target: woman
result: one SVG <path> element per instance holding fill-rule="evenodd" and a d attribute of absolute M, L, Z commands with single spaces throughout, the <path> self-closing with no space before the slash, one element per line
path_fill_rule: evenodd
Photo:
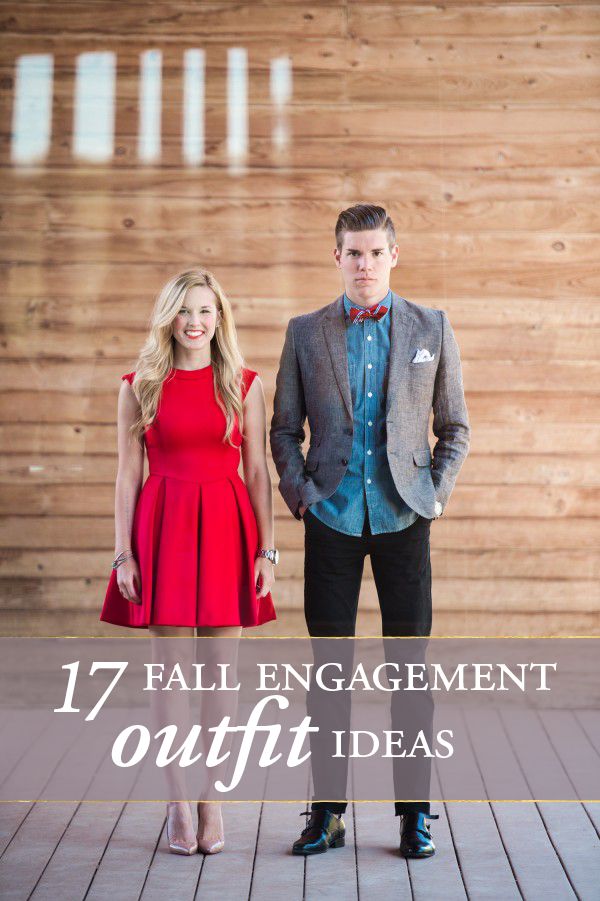
<path fill-rule="evenodd" d="M 115 559 L 100 619 L 109 623 L 148 629 L 153 639 L 153 659 L 164 662 L 175 654 L 191 668 L 195 634 L 222 639 L 210 646 L 230 649 L 213 654 L 213 660 L 234 659 L 242 627 L 259 625 L 275 618 L 270 589 L 274 581 L 273 564 L 278 559 L 273 544 L 272 489 L 266 461 L 266 410 L 261 382 L 254 371 L 243 368 L 230 304 L 213 275 L 204 269 L 192 269 L 175 276 L 162 288 L 152 315 L 150 333 L 142 349 L 135 372 L 124 375 L 118 402 L 118 467 L 115 509 Z M 220 804 L 198 803 L 198 833 L 194 834 L 190 810 L 183 785 L 173 766 L 167 774 L 172 800 L 167 809 L 167 835 L 172 853 L 215 853 L 224 847 Z M 159 721 L 186 720 L 186 692 L 170 692 L 169 711 L 162 696 L 154 701 Z M 141 490 L 144 444 L 148 455 L 149 475 Z M 238 474 L 241 448 L 245 483 Z M 212 723 L 219 712 L 212 698 Z"/>

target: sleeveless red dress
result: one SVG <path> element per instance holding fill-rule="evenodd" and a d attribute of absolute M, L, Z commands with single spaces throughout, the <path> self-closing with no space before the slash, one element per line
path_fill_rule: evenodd
<path fill-rule="evenodd" d="M 100 619 L 117 625 L 141 628 L 151 625 L 220 627 L 227 626 L 254 626 L 276 619 L 271 594 L 257 600 L 254 579 L 254 563 L 258 545 L 257 524 L 246 487 L 238 472 L 242 439 L 236 420 L 232 436 L 235 447 L 223 442 L 226 423 L 225 416 L 215 399 L 212 364 L 199 370 L 172 369 L 163 384 L 157 415 L 143 436 L 150 469 L 138 499 L 132 529 L 132 549 L 141 571 L 141 605 L 126 600 L 119 592 L 115 569 L 111 574 Z M 241 395 L 245 396 L 257 373 L 244 368 Z M 132 383 L 135 372 L 121 377 Z"/>

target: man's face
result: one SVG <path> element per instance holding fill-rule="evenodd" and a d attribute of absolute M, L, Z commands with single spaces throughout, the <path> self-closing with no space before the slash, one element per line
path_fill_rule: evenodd
<path fill-rule="evenodd" d="M 376 304 L 385 297 L 389 289 L 390 273 L 397 263 L 399 249 L 397 243 L 390 248 L 386 233 L 383 229 L 355 232 L 345 231 L 341 250 L 335 249 L 334 254 L 337 266 L 341 272 L 346 294 L 349 299 L 362 306 L 368 307 Z"/>

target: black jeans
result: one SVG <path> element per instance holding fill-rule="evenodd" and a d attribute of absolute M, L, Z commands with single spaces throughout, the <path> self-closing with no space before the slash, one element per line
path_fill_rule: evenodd
<path fill-rule="evenodd" d="M 403 531 L 372 535 L 367 518 L 362 536 L 350 536 L 330 528 L 307 510 L 304 516 L 305 530 L 305 617 L 310 637 L 354 637 L 359 596 L 365 557 L 370 555 L 380 608 L 386 660 L 396 660 L 400 654 L 406 662 L 407 653 L 412 662 L 422 661 L 431 629 L 432 614 L 430 549 L 429 544 L 430 520 L 420 517 Z M 433 702 L 429 692 L 392 692 L 392 727 L 409 717 L 422 726 L 431 748 L 433 718 Z M 336 729 L 347 730 L 350 722 L 350 692 L 331 693 L 328 699 L 310 689 L 306 704 L 319 718 L 327 717 L 324 733 Z M 315 798 L 331 796 L 330 775 L 320 780 L 319 760 L 330 759 L 332 750 L 322 744 L 318 734 L 311 744 Z M 336 642 L 337 655 L 344 671 L 350 671 L 353 657 L 353 642 Z M 396 815 L 415 811 L 430 812 L 429 803 L 424 801 L 398 802 L 394 803 Z M 332 643 L 313 641 L 316 670 L 324 654 L 331 658 Z M 336 813 L 344 813 L 347 804 L 313 800 L 312 809 L 326 808 Z M 348 757 L 341 762 L 336 782 L 345 789 L 335 797 L 345 797 Z M 419 762 L 419 782 L 426 778 L 427 790 L 421 797 L 428 797 L 430 760 Z M 424 637 L 420 642 L 393 642 L 392 636 Z M 396 786 L 402 783 L 395 766 L 394 777 Z"/>

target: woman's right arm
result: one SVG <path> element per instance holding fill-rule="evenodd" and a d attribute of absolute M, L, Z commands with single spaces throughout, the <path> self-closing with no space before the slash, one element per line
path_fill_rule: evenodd
<path fill-rule="evenodd" d="M 143 478 L 143 464 L 144 456 L 143 443 L 131 435 L 130 428 L 139 416 L 139 405 L 132 387 L 127 380 L 122 382 L 118 402 L 118 467 L 115 496 L 115 557 L 124 552 L 131 553 L 131 538 L 135 509 Z M 119 591 L 127 599 L 135 603 L 141 603 L 141 582 L 138 562 L 131 556 L 116 569 Z"/>

